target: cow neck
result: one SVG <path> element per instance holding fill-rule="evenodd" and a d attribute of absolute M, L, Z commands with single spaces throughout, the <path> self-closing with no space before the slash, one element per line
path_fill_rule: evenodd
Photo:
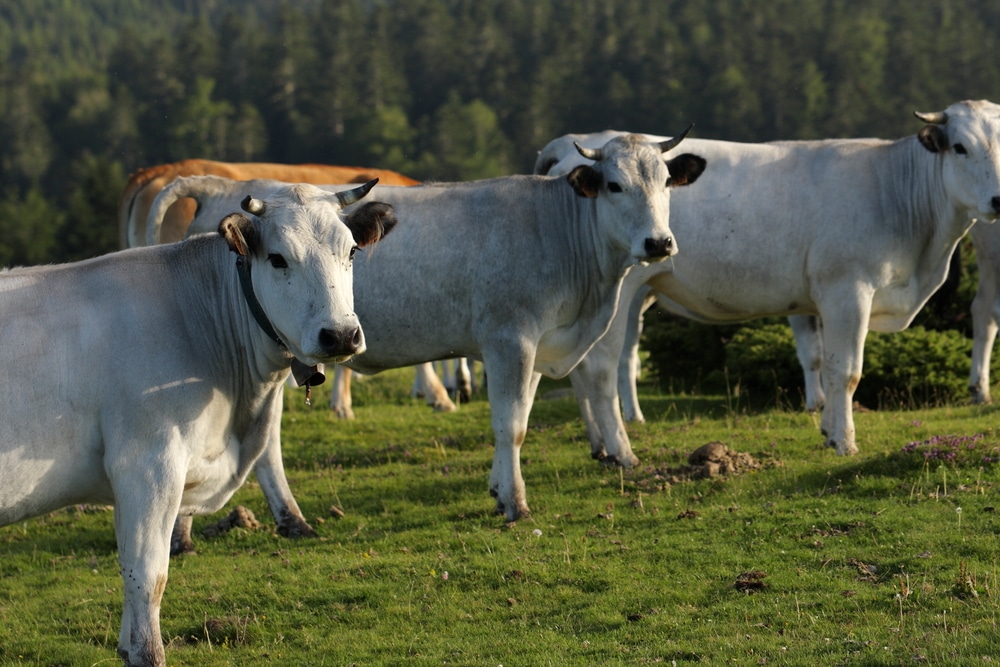
<path fill-rule="evenodd" d="M 238 255 L 236 262 L 237 271 L 244 298 L 256 322 L 268 337 L 272 339 L 281 349 L 288 349 L 276 332 L 263 310 L 254 293 L 249 261 L 242 255 Z"/>
<path fill-rule="evenodd" d="M 286 346 L 277 334 L 256 297 L 253 287 L 250 264 L 246 256 L 239 255 L 236 261 L 237 271 L 243 295 L 249 309 L 255 320 L 265 334 L 277 344 L 282 350 L 288 350 Z M 306 388 L 305 405 L 311 405 L 311 387 L 321 384 L 325 381 L 325 373 L 322 365 L 306 365 L 293 356 L 291 366 L 297 384 Z"/>

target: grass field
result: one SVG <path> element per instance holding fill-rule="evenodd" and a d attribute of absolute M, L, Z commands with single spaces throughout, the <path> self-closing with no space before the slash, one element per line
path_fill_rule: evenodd
<path fill-rule="evenodd" d="M 307 409 L 299 392 L 288 392 L 283 434 L 286 467 L 297 499 L 321 537 L 292 541 L 276 536 L 263 496 L 252 479 L 218 515 L 195 518 L 198 554 L 173 560 L 160 619 L 170 665 L 612 665 L 673 664 L 800 665 L 976 665 L 1000 661 L 1000 543 L 997 408 L 967 406 L 857 413 L 860 455 L 846 460 L 823 448 L 816 417 L 787 408 L 750 409 L 731 396 L 672 396 L 644 386 L 642 396 L 648 423 L 628 427 L 642 466 L 626 472 L 593 462 L 573 397 L 541 398 L 566 383 L 543 383 L 521 459 L 533 518 L 506 525 L 487 492 L 492 450 L 488 404 L 481 396 L 454 414 L 434 414 L 408 394 L 411 372 L 402 369 L 354 383 L 356 421 L 338 422 L 326 409 L 323 391 Z M 0 665 L 114 665 L 122 601 L 110 510 L 98 507 L 75 507 L 0 530 Z M 757 466 L 730 476 L 691 479 L 684 467 L 689 452 L 713 441 L 752 456 Z M 206 538 L 200 533 L 239 504 L 253 511 L 263 526 Z"/>

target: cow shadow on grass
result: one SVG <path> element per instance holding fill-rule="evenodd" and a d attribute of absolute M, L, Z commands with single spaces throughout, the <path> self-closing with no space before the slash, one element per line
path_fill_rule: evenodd
<path fill-rule="evenodd" d="M 41 552 L 55 554 L 60 558 L 69 558 L 86 554 L 104 554 L 118 550 L 113 521 L 113 511 L 110 507 L 90 505 L 73 505 L 62 509 L 12 525 L 0 528 L 0 553 L 5 554 L 4 558 L 27 554 L 36 555 Z M 67 554 L 67 545 L 71 547 Z"/>
<path fill-rule="evenodd" d="M 983 470 L 981 464 L 968 460 L 956 461 L 925 457 L 921 451 L 909 451 L 902 447 L 897 451 L 844 460 L 838 457 L 828 466 L 808 470 L 797 476 L 790 492 L 803 492 L 818 496 L 838 494 L 847 497 L 855 497 L 867 500 L 911 495 L 916 489 L 924 493 L 934 492 L 935 486 L 943 484 L 942 495 L 949 479 L 954 490 L 963 490 L 969 480 L 976 480 Z"/>

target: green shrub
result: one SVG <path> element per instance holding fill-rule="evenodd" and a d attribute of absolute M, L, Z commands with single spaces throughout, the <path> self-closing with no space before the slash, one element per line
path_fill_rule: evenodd
<path fill-rule="evenodd" d="M 641 347 L 649 354 L 646 360 L 646 370 L 664 390 L 677 393 L 698 392 L 711 393 L 725 391 L 725 344 L 742 325 L 708 325 L 672 315 L 654 307 L 645 314 Z"/>
<path fill-rule="evenodd" d="M 933 331 L 917 326 L 898 333 L 869 333 L 866 343 L 862 380 L 855 395 L 856 400 L 869 406 L 908 407 L 916 405 L 940 405 L 964 400 L 968 395 L 968 380 L 972 342 L 955 330 Z"/>
<path fill-rule="evenodd" d="M 782 317 L 739 325 L 715 326 L 702 324 L 664 314 L 649 312 L 643 336 L 644 349 L 648 351 L 647 368 L 665 391 L 730 392 L 747 397 L 755 404 L 768 405 L 788 399 L 797 405 L 804 395 L 803 373 L 797 359 L 791 330 Z M 966 400 L 972 342 L 956 330 L 935 331 L 920 326 L 896 333 L 870 332 L 866 340 L 862 380 L 853 398 L 867 407 L 897 408 L 954 403 Z M 991 365 L 993 378 L 1000 378 L 1000 357 L 998 353 Z"/>
<path fill-rule="evenodd" d="M 725 348 L 726 367 L 731 381 L 737 383 L 742 392 L 749 391 L 751 397 L 768 401 L 786 395 L 800 397 L 804 395 L 803 372 L 796 355 L 794 338 L 790 326 L 785 321 L 780 323 L 766 323 L 755 326 L 746 326 L 737 331 Z"/>

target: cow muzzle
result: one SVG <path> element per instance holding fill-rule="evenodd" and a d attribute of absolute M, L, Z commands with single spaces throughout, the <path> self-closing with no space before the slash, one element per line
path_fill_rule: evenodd
<path fill-rule="evenodd" d="M 323 328 L 319 335 L 319 344 L 321 349 L 326 356 L 341 361 L 364 351 L 365 345 L 364 335 L 360 326 L 356 325 L 338 330 Z"/>
<path fill-rule="evenodd" d="M 672 237 L 668 236 L 660 239 L 650 238 L 646 238 L 644 244 L 644 249 L 648 258 L 652 260 L 662 259 L 676 254 L 677 250 Z"/>

